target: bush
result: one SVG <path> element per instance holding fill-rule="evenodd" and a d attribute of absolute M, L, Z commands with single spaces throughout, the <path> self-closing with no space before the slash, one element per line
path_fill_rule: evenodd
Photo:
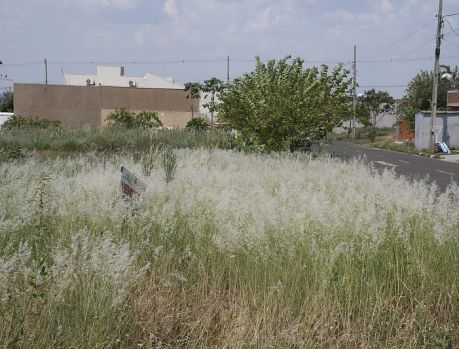
<path fill-rule="evenodd" d="M 25 117 L 13 115 L 9 119 L 5 121 L 1 127 L 3 129 L 8 130 L 22 128 L 29 128 L 46 129 L 50 127 L 56 127 L 60 126 L 61 122 L 57 120 L 39 119 L 40 118 Z"/>
<path fill-rule="evenodd" d="M 158 112 L 147 111 L 143 111 L 137 114 L 134 112 L 129 111 L 123 108 L 117 109 L 114 112 L 110 113 L 107 119 L 112 125 L 122 125 L 128 128 L 154 128 L 161 127 L 162 123 L 158 116 Z"/>
<path fill-rule="evenodd" d="M 219 121 L 240 132 L 241 137 L 246 144 L 260 150 L 269 151 L 279 151 L 303 149 L 308 149 L 312 143 L 323 139 L 336 127 L 341 126 L 343 120 L 351 115 L 349 100 L 352 80 L 347 77 L 349 72 L 340 65 L 330 72 L 327 66 L 304 68 L 303 61 L 299 58 L 290 61 L 288 57 L 277 62 L 273 60 L 265 64 L 258 57 L 255 70 L 235 80 L 220 95 L 221 103 L 219 113 Z"/>
<path fill-rule="evenodd" d="M 186 129 L 190 130 L 199 131 L 203 131 L 209 129 L 209 125 L 208 121 L 203 118 L 200 117 L 194 118 L 187 122 Z"/>
<path fill-rule="evenodd" d="M 14 110 L 14 94 L 11 92 L 6 92 L 1 96 L 0 97 L 0 112 L 13 112 Z"/>

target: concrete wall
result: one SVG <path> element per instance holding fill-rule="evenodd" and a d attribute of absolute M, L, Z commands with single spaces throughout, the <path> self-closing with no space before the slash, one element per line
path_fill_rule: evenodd
<path fill-rule="evenodd" d="M 76 86 L 29 84 L 14 84 L 14 102 L 16 115 L 37 117 L 55 120 L 60 120 L 63 124 L 77 126 L 89 124 L 102 125 L 108 113 L 116 108 L 123 108 L 134 111 L 157 111 L 165 126 L 184 127 L 191 116 L 192 103 L 194 110 L 198 110 L 200 101 L 188 99 L 186 91 L 174 89 L 162 89 L 132 88 L 100 86 Z"/>
<path fill-rule="evenodd" d="M 20 116 L 44 118 L 52 120 L 58 120 L 67 125 L 77 126 L 89 124 L 100 125 L 100 113 L 101 97 L 100 90 L 94 87 L 88 88 L 72 86 L 34 84 L 18 84 L 14 83 L 14 114 Z"/>
<path fill-rule="evenodd" d="M 451 148 L 459 149 L 459 113 L 447 112 L 438 112 L 436 120 L 437 136 L 437 140 L 445 142 Z M 420 112 L 416 114 L 415 125 L 415 145 L 418 150 L 429 149 L 430 143 L 430 134 L 431 112 Z"/>

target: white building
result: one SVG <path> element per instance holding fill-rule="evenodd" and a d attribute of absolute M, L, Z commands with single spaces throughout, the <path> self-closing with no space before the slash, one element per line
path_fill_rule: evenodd
<path fill-rule="evenodd" d="M 14 113 L 0 112 L 0 126 L 12 116 L 14 115 Z"/>
<path fill-rule="evenodd" d="M 104 86 L 124 87 L 151 88 L 184 89 L 184 86 L 175 82 L 173 78 L 164 78 L 151 73 L 146 73 L 144 77 L 130 76 L 124 76 L 124 67 L 102 66 L 98 66 L 96 70 L 96 74 L 84 74 L 80 75 L 68 74 L 64 74 L 64 81 L 65 85 L 78 86 L 85 86 L 89 85 Z"/>

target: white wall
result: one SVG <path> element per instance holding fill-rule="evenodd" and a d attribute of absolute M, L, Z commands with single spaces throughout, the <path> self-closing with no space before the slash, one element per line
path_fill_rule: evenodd
<path fill-rule="evenodd" d="M 437 114 L 436 122 L 437 130 L 437 138 L 439 142 L 443 141 L 451 148 L 459 149 L 459 113 L 446 113 L 442 112 Z M 416 114 L 415 123 L 415 145 L 417 150 L 429 149 L 430 146 L 431 112 L 420 112 Z"/>
<path fill-rule="evenodd" d="M 88 78 L 97 86 L 131 87 L 129 82 L 131 81 L 139 88 L 156 88 L 179 89 L 185 89 L 182 84 L 175 83 L 172 78 L 164 78 L 151 73 L 146 73 L 144 77 L 130 76 L 124 76 L 124 67 L 112 67 L 98 66 L 97 69 L 96 74 L 86 74 L 80 75 L 68 74 L 64 74 L 64 81 L 65 85 L 78 86 L 86 86 Z"/>
<path fill-rule="evenodd" d="M 0 125 L 2 125 L 9 117 L 14 115 L 15 114 L 11 113 L 0 112 Z"/>

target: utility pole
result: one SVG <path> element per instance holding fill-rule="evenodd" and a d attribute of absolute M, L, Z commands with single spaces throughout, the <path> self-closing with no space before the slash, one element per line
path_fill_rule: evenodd
<path fill-rule="evenodd" d="M 230 81 L 230 71 L 229 73 L 230 65 L 230 58 L 231 57 L 227 56 L 227 83 L 231 82 Z"/>
<path fill-rule="evenodd" d="M 354 53 L 353 68 L 352 66 L 353 72 L 353 126 L 352 124 L 353 140 L 357 139 L 356 138 L 356 117 L 357 97 L 356 85 L 357 73 L 356 61 L 357 55 L 357 47 L 358 46 L 354 45 Z"/>
<path fill-rule="evenodd" d="M 432 101 L 431 112 L 431 127 L 430 148 L 430 152 L 433 153 L 436 141 L 435 129 L 436 125 L 437 104 L 438 90 L 439 66 L 440 51 L 441 45 L 442 33 L 443 15 L 442 17 L 443 0 L 439 0 L 439 7 L 437 17 L 437 29 L 436 40 L 435 57 L 433 79 Z"/>
<path fill-rule="evenodd" d="M 48 84 L 48 66 L 47 62 L 48 63 L 46 58 L 44 59 L 45 71 L 45 83 Z"/>

